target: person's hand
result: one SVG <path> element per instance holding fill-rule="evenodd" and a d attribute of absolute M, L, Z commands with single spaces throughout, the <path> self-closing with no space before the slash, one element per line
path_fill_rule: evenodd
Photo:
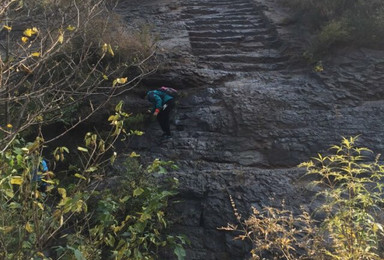
<path fill-rule="evenodd" d="M 155 116 L 157 116 L 159 114 L 160 110 L 161 109 L 156 108 L 153 114 Z"/>

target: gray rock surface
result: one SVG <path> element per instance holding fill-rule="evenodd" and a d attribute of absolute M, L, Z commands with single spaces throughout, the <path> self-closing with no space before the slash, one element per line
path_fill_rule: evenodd
<path fill-rule="evenodd" d="M 314 72 L 312 66 L 305 63 L 300 58 L 308 34 L 292 30 L 292 24 L 285 24 L 288 12 L 275 1 L 229 0 L 183 0 L 131 1 L 125 0 L 119 7 L 119 12 L 132 24 L 150 23 L 159 38 L 159 58 L 163 60 L 163 65 L 158 72 L 147 79 L 146 83 L 151 86 L 167 85 L 182 89 L 182 95 L 173 126 L 173 139 L 159 143 L 160 130 L 156 122 L 152 122 L 146 130 L 145 137 L 133 140 L 124 150 L 131 149 L 142 154 L 148 160 L 156 158 L 176 161 L 180 167 L 180 171 L 169 173 L 180 180 L 180 202 L 173 209 L 175 216 L 180 216 L 174 231 L 186 234 L 192 242 L 187 251 L 187 259 L 205 260 L 216 259 L 248 259 L 249 244 L 232 241 L 233 235 L 216 229 L 235 221 L 228 196 L 232 195 L 244 217 L 249 214 L 251 205 L 259 209 L 262 205 L 279 204 L 282 199 L 296 212 L 301 204 L 311 205 L 312 190 L 306 188 L 306 181 L 301 178 L 303 172 L 294 167 L 299 163 L 307 160 L 318 152 L 324 152 L 330 145 L 339 143 L 342 136 L 353 136 L 361 134 L 360 143 L 378 153 L 384 150 L 384 125 L 382 121 L 384 114 L 384 91 L 382 85 L 384 77 L 384 52 L 365 49 L 339 50 L 323 60 L 324 72 Z M 145 102 L 140 101 L 127 104 L 133 109 L 145 110 Z"/>

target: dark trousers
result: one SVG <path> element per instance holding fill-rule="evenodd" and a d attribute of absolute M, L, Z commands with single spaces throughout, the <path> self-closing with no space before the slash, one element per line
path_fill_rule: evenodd
<path fill-rule="evenodd" d="M 171 112 L 175 106 L 175 103 L 173 98 L 165 103 L 167 105 L 166 108 L 161 110 L 157 116 L 157 119 L 160 125 L 160 126 L 163 131 L 165 135 L 171 135 L 170 128 L 170 116 Z"/>

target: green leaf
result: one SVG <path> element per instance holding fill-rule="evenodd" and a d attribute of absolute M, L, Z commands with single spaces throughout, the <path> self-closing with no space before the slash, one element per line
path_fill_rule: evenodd
<path fill-rule="evenodd" d="M 174 250 L 175 255 L 177 256 L 178 260 L 184 260 L 186 255 L 185 249 L 182 247 L 183 246 L 177 245 Z"/>
<path fill-rule="evenodd" d="M 85 171 L 88 172 L 93 172 L 97 170 L 98 168 L 94 166 L 90 167 Z"/>
<path fill-rule="evenodd" d="M 116 112 L 120 112 L 122 110 L 123 102 L 124 101 L 121 101 L 116 105 L 115 110 Z"/>
<path fill-rule="evenodd" d="M 9 208 L 14 209 L 19 209 L 23 207 L 18 203 L 14 202 L 13 202 L 12 201 L 9 205 Z"/>
<path fill-rule="evenodd" d="M 13 198 L 14 196 L 13 190 L 11 189 L 6 189 L 5 191 L 4 189 L 5 195 L 9 198 Z"/>
<path fill-rule="evenodd" d="M 83 255 L 79 250 L 75 249 L 74 252 L 74 254 L 76 258 L 76 260 L 86 260 L 86 259 Z"/>
<path fill-rule="evenodd" d="M 141 195 L 144 191 L 144 189 L 143 189 L 139 187 L 135 189 L 133 193 L 133 196 L 136 197 Z"/>

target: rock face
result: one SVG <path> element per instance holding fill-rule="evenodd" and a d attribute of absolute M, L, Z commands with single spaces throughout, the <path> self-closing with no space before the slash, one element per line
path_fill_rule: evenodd
<path fill-rule="evenodd" d="M 159 58 L 164 60 L 163 67 L 145 81 L 150 86 L 168 85 L 182 89 L 182 94 L 176 115 L 172 139 L 162 143 L 157 140 L 161 133 L 155 121 L 149 125 L 145 137 L 133 141 L 126 149 L 132 149 L 150 158 L 158 158 L 177 161 L 180 171 L 170 173 L 180 180 L 180 202 L 173 207 L 175 215 L 179 216 L 175 231 L 186 234 L 192 242 L 187 249 L 187 259 L 205 260 L 216 259 L 247 259 L 250 248 L 248 244 L 232 241 L 233 235 L 216 229 L 236 220 L 227 195 L 232 195 L 245 218 L 253 205 L 257 208 L 284 200 L 295 210 L 302 204 L 309 204 L 311 193 L 300 179 L 302 172 L 295 168 L 297 164 L 339 142 L 342 136 L 353 136 L 361 134 L 360 142 L 378 153 L 384 150 L 384 125 L 382 121 L 384 114 L 384 89 L 382 85 L 384 77 L 384 52 L 364 49 L 339 51 L 323 61 L 324 72 L 314 72 L 311 67 L 297 58 L 302 49 L 305 38 L 291 30 L 281 22 L 284 18 L 273 1 L 260 2 L 249 0 L 187 0 L 127 1 L 121 3 L 118 11 L 130 22 L 151 23 L 159 39 Z M 131 107 L 145 110 L 145 103 L 135 102 Z"/>

